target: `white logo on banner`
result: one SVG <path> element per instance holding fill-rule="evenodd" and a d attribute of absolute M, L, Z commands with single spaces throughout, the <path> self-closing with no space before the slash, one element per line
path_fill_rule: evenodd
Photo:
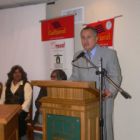
<path fill-rule="evenodd" d="M 55 40 L 47 41 L 46 43 L 49 53 L 48 57 L 47 55 L 49 61 L 49 65 L 50 71 L 54 70 L 55 69 L 63 69 L 66 73 L 67 71 L 68 76 L 70 76 L 72 67 L 71 62 L 73 58 L 74 46 L 74 39 L 72 38 L 68 39 Z"/>

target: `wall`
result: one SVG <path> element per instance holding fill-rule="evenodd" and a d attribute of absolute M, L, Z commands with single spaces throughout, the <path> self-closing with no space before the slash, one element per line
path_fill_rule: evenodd
<path fill-rule="evenodd" d="M 0 10 L 0 80 L 4 83 L 6 82 L 7 78 L 7 74 L 12 66 L 18 64 L 22 66 L 24 68 L 28 75 L 28 79 L 31 80 L 42 80 L 49 79 L 48 72 L 47 63 L 48 61 L 46 56 L 47 52 L 46 48 L 41 41 L 40 19 L 41 20 L 46 18 L 46 5 L 44 4 L 40 4 L 38 5 L 27 6 L 21 7 L 8 9 L 4 10 Z M 34 98 L 34 101 L 37 96 L 38 92 L 38 91 L 37 87 L 33 94 Z"/>
<path fill-rule="evenodd" d="M 44 19 L 46 16 L 46 12 L 45 14 L 46 9 L 46 5 L 45 4 L 41 4 L 39 5 L 27 6 L 23 7 L 13 8 L 4 10 L 0 10 L 0 81 L 5 82 L 7 78 L 7 74 L 10 70 L 10 69 L 13 65 L 18 64 L 22 65 L 25 70 L 28 74 L 28 78 L 31 79 L 44 79 L 48 78 L 47 75 L 47 63 L 45 59 L 46 55 L 45 49 L 46 49 L 43 45 L 41 41 L 40 20 Z"/>
<path fill-rule="evenodd" d="M 82 6 L 86 7 L 85 8 L 85 23 L 95 22 L 99 20 L 110 18 L 121 14 L 124 16 L 115 20 L 114 45 L 114 47 L 117 51 L 122 71 L 123 78 L 122 87 L 132 95 L 132 100 L 126 100 L 119 94 L 117 98 L 115 104 L 114 120 L 115 134 L 115 140 L 128 140 L 139 139 L 139 133 L 140 127 L 139 123 L 140 113 L 138 106 L 140 105 L 139 101 L 140 95 L 139 93 L 140 89 L 139 83 L 140 79 L 140 65 L 139 61 L 140 57 L 139 53 L 140 51 L 140 34 L 139 36 L 140 30 L 139 26 L 140 24 L 140 1 L 136 0 L 75 0 L 68 1 L 62 0 L 58 0 L 55 5 L 51 5 L 47 7 L 47 18 L 51 18 L 56 17 L 61 15 L 61 10 Z M 81 45 L 79 35 L 80 29 L 82 28 L 82 24 L 77 24 L 79 25 L 75 25 L 75 51 L 76 51 L 82 48 Z"/>

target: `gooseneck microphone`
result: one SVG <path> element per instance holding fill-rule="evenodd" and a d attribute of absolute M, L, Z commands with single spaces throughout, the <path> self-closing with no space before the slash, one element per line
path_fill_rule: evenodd
<path fill-rule="evenodd" d="M 84 57 L 85 53 L 82 51 L 73 61 L 72 59 L 72 63 L 78 60 L 79 58 Z"/>

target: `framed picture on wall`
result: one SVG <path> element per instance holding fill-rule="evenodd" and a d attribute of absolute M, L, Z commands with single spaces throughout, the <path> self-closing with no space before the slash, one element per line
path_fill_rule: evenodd
<path fill-rule="evenodd" d="M 84 7 L 78 7 L 74 8 L 62 10 L 61 14 L 62 16 L 69 15 L 74 15 L 74 20 L 75 24 L 82 23 L 84 23 Z"/>

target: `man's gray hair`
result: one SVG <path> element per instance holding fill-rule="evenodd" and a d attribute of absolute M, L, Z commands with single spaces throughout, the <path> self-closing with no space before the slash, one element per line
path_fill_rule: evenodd
<path fill-rule="evenodd" d="M 95 37 L 96 35 L 97 37 L 98 32 L 97 31 L 94 27 L 88 26 L 85 27 L 81 30 L 80 35 L 81 35 L 83 31 L 88 30 L 92 30 L 92 31 Z"/>

